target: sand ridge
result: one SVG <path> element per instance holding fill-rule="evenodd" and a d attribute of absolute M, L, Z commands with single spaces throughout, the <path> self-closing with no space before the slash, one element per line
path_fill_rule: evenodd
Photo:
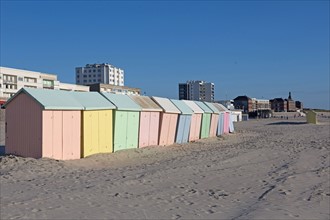
<path fill-rule="evenodd" d="M 252 120 L 235 124 L 236 133 L 220 137 L 201 140 L 193 143 L 163 147 L 150 147 L 143 149 L 127 150 L 111 154 L 100 154 L 78 160 L 66 161 L 59 161 L 47 159 L 35 159 L 10 156 L 0 157 L 1 175 L 1 219 L 171 219 L 329 219 L 330 189 L 329 173 L 330 169 L 330 120 L 323 118 L 320 125 L 305 124 L 302 118 L 288 120 L 274 119 Z"/>

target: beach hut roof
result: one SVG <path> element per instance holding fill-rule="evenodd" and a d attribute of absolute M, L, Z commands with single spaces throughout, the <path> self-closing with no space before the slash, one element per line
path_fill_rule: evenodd
<path fill-rule="evenodd" d="M 130 98 L 126 95 L 120 94 L 107 93 L 105 92 L 101 94 L 114 104 L 118 110 L 135 111 L 141 111 L 141 107 L 137 104 Z"/>
<path fill-rule="evenodd" d="M 174 104 L 181 112 L 181 114 L 183 114 L 190 115 L 194 113 L 192 109 L 181 100 L 179 100 L 171 99 L 171 100 Z"/>
<path fill-rule="evenodd" d="M 129 95 L 130 98 L 134 101 L 141 107 L 143 111 L 157 111 L 161 112 L 162 110 L 162 108 L 157 105 L 151 98 L 147 96 L 143 96 Z"/>
<path fill-rule="evenodd" d="M 221 112 L 217 109 L 219 108 L 216 108 L 213 104 L 213 103 L 208 102 L 204 102 L 204 104 L 206 104 L 215 114 L 219 114 Z"/>
<path fill-rule="evenodd" d="M 202 102 L 200 101 L 194 101 L 204 112 L 205 113 L 213 113 L 213 111 L 206 105 Z"/>
<path fill-rule="evenodd" d="M 85 110 L 91 110 L 110 109 L 116 109 L 116 106 L 115 106 L 103 96 L 97 92 L 71 92 L 71 95 L 83 106 Z"/>
<path fill-rule="evenodd" d="M 26 94 L 32 98 L 44 108 L 42 109 L 53 110 L 83 110 L 84 108 L 70 93 L 69 91 L 55 90 L 46 89 L 26 88 L 22 88 L 12 97 L 6 102 L 5 106 L 9 104 L 15 97 L 22 93 Z"/>
<path fill-rule="evenodd" d="M 182 112 L 167 98 L 156 97 L 152 96 L 152 99 L 162 108 L 164 112 L 169 113 L 176 113 L 180 114 Z"/>
<path fill-rule="evenodd" d="M 221 112 L 228 112 L 229 111 L 226 107 L 219 103 L 213 103 L 214 106 Z"/>
<path fill-rule="evenodd" d="M 188 100 L 181 100 L 190 107 L 193 111 L 193 112 L 197 114 L 204 113 L 204 112 L 194 101 Z"/>

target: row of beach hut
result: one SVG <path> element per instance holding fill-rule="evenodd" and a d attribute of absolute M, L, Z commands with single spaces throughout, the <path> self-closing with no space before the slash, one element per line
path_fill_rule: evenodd
<path fill-rule="evenodd" d="M 158 97 L 132 96 L 108 93 L 86 92 L 79 92 L 23 88 L 14 95 L 6 104 L 6 153 L 35 158 L 45 157 L 62 160 L 83 158 L 98 153 L 109 153 L 124 149 L 139 148 L 150 146 L 180 144 L 204 138 L 219 136 L 234 131 L 233 122 L 229 111 L 221 104 L 197 101 L 183 100 L 176 100 Z"/>

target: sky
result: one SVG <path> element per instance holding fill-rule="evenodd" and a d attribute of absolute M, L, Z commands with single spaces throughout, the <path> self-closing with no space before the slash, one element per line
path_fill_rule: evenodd
<path fill-rule="evenodd" d="M 125 86 L 141 88 L 142 92 L 149 96 L 158 96 L 178 99 L 178 84 L 190 80 L 202 80 L 215 83 L 215 100 L 233 99 L 240 95 L 246 95 L 252 98 L 269 99 L 281 97 L 286 99 L 290 91 L 294 100 L 303 101 L 304 107 L 330 109 L 329 38 L 329 1 L 193 1 L 62 1 L 29 1 L 1 0 L 0 31 L 0 66 L 57 74 L 60 82 L 75 83 L 75 68 L 96 63 L 108 63 L 125 70 Z"/>

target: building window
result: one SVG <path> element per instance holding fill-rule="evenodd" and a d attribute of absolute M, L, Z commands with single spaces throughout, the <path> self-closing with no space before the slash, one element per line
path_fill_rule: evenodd
<path fill-rule="evenodd" d="M 77 75 L 77 79 L 78 78 L 81 76 Z"/>
<path fill-rule="evenodd" d="M 87 71 L 90 73 L 91 71 L 92 70 Z"/>
<path fill-rule="evenodd" d="M 80 73 L 79 69 L 78 71 L 77 69 L 76 73 Z"/>
<path fill-rule="evenodd" d="M 93 71 L 94 72 L 96 72 L 95 68 Z"/>
<path fill-rule="evenodd" d="M 84 83 L 87 83 L 87 80 L 83 80 Z"/>
<path fill-rule="evenodd" d="M 98 68 L 98 72 L 101 72 L 100 68 L 99 70 Z"/>
<path fill-rule="evenodd" d="M 87 73 L 87 70 L 84 70 L 84 73 Z"/>

